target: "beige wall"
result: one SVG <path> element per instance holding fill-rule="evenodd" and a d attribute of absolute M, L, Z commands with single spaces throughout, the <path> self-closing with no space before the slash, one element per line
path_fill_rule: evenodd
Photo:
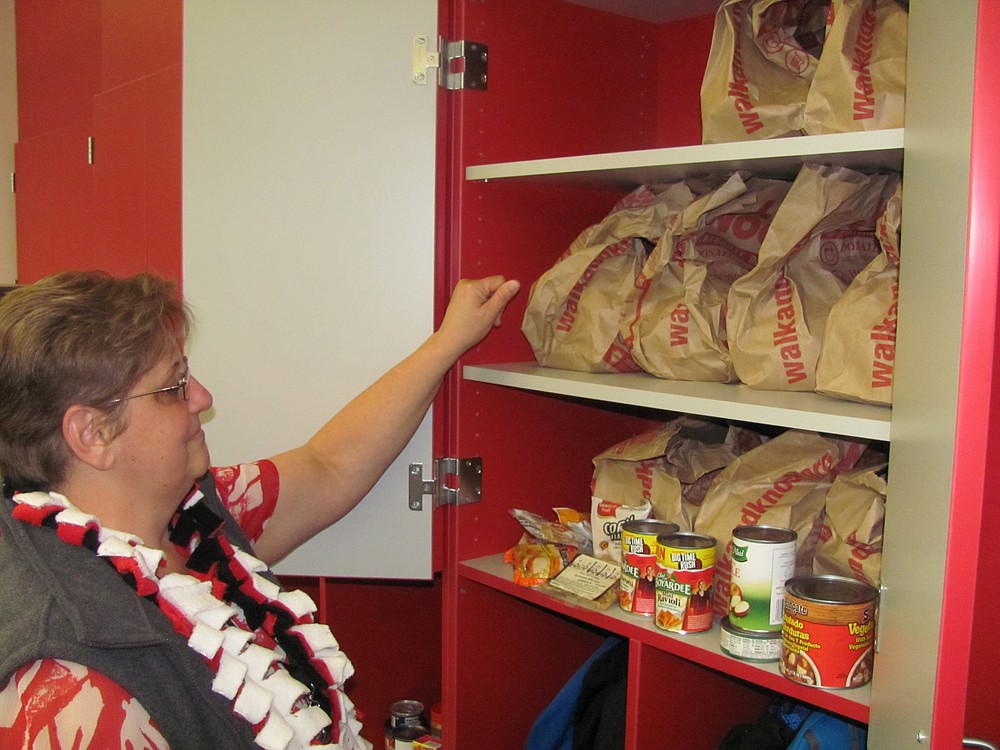
<path fill-rule="evenodd" d="M 14 170 L 14 144 L 17 139 L 17 102 L 14 9 L 14 0 L 0 0 L 0 114 L 0 191 L 0 283 L 12 283 L 16 278 L 16 252 L 14 196 L 10 189 L 10 176 Z"/>

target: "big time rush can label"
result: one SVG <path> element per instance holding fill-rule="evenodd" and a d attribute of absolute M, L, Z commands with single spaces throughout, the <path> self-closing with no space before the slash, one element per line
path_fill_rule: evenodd
<path fill-rule="evenodd" d="M 657 571 L 655 591 L 655 622 L 658 627 L 671 632 L 690 633 L 705 631 L 712 627 L 712 587 L 715 564 L 716 541 L 714 537 L 686 532 L 661 534 L 657 539 Z"/>
<path fill-rule="evenodd" d="M 655 611 L 655 584 L 657 561 L 657 538 L 660 534 L 676 532 L 679 528 L 678 524 L 652 519 L 633 519 L 622 524 L 621 537 L 622 560 L 619 584 L 619 607 L 629 613 L 647 616 L 652 616 Z"/>

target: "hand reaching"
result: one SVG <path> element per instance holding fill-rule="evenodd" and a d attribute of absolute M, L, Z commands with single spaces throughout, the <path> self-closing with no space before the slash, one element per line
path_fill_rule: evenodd
<path fill-rule="evenodd" d="M 456 286 L 437 335 L 455 349 L 456 358 L 481 341 L 492 328 L 500 325 L 502 314 L 507 305 L 520 289 L 520 282 L 513 280 L 505 280 L 503 276 L 497 275 L 475 280 L 463 279 Z"/>

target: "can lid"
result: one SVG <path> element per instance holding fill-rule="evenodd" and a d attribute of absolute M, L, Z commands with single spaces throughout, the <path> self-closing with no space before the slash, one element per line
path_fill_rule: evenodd
<path fill-rule="evenodd" d="M 632 519 L 625 522 L 621 525 L 622 532 L 636 533 L 641 534 L 660 534 L 678 532 L 680 529 L 679 525 L 674 523 L 660 520 L 659 519 Z"/>
<path fill-rule="evenodd" d="M 705 549 L 716 546 L 717 541 L 713 536 L 697 534 L 692 532 L 679 531 L 670 533 L 660 534 L 657 538 L 657 544 L 664 547 L 668 547 L 688 549 Z"/>
<path fill-rule="evenodd" d="M 832 575 L 796 576 L 787 580 L 785 584 L 786 595 L 790 595 L 803 599 L 819 603 L 840 604 L 852 604 L 868 602 L 877 598 L 878 592 L 874 587 L 864 582 L 851 578 Z"/>
<path fill-rule="evenodd" d="M 391 716 L 401 718 L 419 717 L 423 714 L 424 706 L 420 701 L 414 700 L 400 700 L 391 704 L 390 711 Z"/>
<path fill-rule="evenodd" d="M 761 525 L 755 525 L 753 526 L 742 526 L 734 528 L 732 534 L 734 539 L 767 543 L 781 543 L 795 541 L 797 538 L 797 534 L 794 530 L 782 527 Z"/>

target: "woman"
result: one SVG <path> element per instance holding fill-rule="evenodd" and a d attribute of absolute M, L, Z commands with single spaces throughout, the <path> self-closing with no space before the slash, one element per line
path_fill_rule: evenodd
<path fill-rule="evenodd" d="M 65 273 L 17 290 L 0 300 L 0 471 L 5 487 L 0 506 L 0 746 L 85 746 L 291 748 L 318 744 L 348 748 L 366 747 L 353 707 L 340 688 L 353 669 L 326 628 L 313 622 L 314 605 L 300 592 L 283 592 L 268 567 L 351 510 L 365 495 L 415 432 L 449 367 L 495 325 L 520 284 L 497 277 L 459 282 L 439 329 L 413 353 L 345 407 L 302 446 L 254 464 L 212 470 L 199 416 L 212 405 L 211 395 L 189 370 L 184 348 L 190 318 L 171 285 L 148 274 L 121 280 L 101 273 Z"/>

